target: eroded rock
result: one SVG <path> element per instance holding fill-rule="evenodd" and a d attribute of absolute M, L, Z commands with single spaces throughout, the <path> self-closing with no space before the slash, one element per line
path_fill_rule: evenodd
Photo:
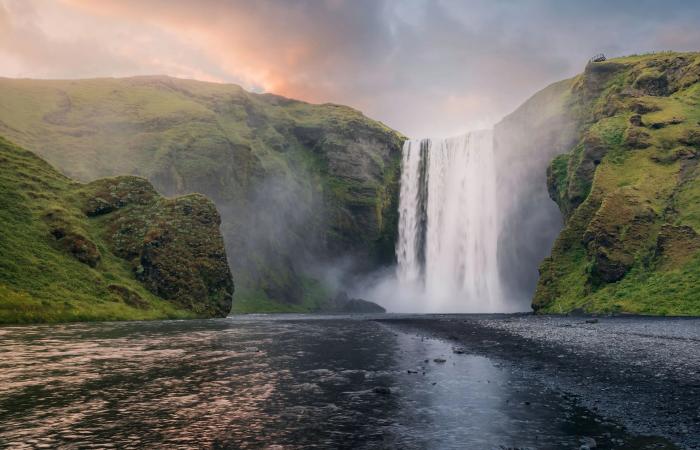
<path fill-rule="evenodd" d="M 605 197 L 600 207 L 584 232 L 582 241 L 586 248 L 589 256 L 593 262 L 590 278 L 594 285 L 600 282 L 609 283 L 622 279 L 634 263 L 636 253 L 643 248 L 644 244 L 649 238 L 655 215 L 654 211 L 648 206 L 644 205 L 632 192 L 621 189 Z"/>
<path fill-rule="evenodd" d="M 170 199 L 161 198 L 146 180 L 134 177 L 118 177 L 87 184 L 83 190 L 86 215 L 110 215 L 105 238 L 115 254 L 131 263 L 136 277 L 148 290 L 161 297 L 203 316 L 225 316 L 230 312 L 233 292 L 233 282 L 228 266 L 222 238 L 219 232 L 220 217 L 212 202 L 201 195 L 196 194 Z"/>

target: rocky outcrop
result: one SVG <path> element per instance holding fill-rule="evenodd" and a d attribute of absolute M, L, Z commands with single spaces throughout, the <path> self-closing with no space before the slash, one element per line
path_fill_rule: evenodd
<path fill-rule="evenodd" d="M 117 177 L 98 180 L 87 185 L 82 190 L 85 198 L 83 209 L 88 216 L 99 217 L 105 228 L 103 236 L 113 253 L 128 261 L 136 277 L 154 294 L 202 316 L 224 317 L 231 311 L 233 284 L 222 239 L 219 233 L 220 217 L 214 205 L 202 195 L 195 194 L 171 199 L 162 198 L 145 179 L 134 177 Z"/>
<path fill-rule="evenodd" d="M 649 206 L 644 204 L 632 190 L 621 189 L 606 195 L 583 234 L 582 243 L 586 248 L 587 254 L 591 262 L 589 279 L 595 285 L 615 282 L 622 279 L 634 264 L 639 252 L 645 250 L 644 246 L 652 230 L 656 217 L 654 210 Z"/>
<path fill-rule="evenodd" d="M 198 194 L 169 199 L 159 195 L 146 179 L 127 176 L 98 180 L 84 186 L 63 176 L 35 155 L 0 138 L 0 221 L 3 225 L 3 234 L 0 238 L 0 288 L 12 294 L 0 298 L 0 323 L 96 320 L 120 320 L 225 316 L 231 311 L 233 283 L 220 230 L 220 217 L 212 202 Z"/>
<path fill-rule="evenodd" d="M 140 309 L 149 309 L 150 307 L 149 303 L 146 301 L 135 291 L 123 286 L 112 284 L 108 286 L 108 290 L 114 293 L 120 297 L 124 303 L 132 307 Z"/>
<path fill-rule="evenodd" d="M 628 128 L 625 134 L 624 141 L 626 146 L 632 149 L 642 149 L 647 148 L 652 145 L 651 138 L 650 134 L 638 128 Z"/>
<path fill-rule="evenodd" d="M 664 224 L 658 234 L 655 249 L 655 256 L 659 264 L 660 270 L 673 270 L 684 266 L 690 262 L 700 251 L 700 237 L 693 227 L 685 226 L 676 226 Z"/>
<path fill-rule="evenodd" d="M 657 96 L 663 96 L 668 95 L 669 87 L 668 79 L 665 73 L 661 71 L 653 69 L 648 69 L 641 72 L 633 82 L 633 87 L 641 91 L 646 95 Z"/>

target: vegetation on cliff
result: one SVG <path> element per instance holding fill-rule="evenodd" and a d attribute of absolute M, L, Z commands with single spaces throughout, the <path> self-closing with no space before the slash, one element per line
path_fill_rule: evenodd
<path fill-rule="evenodd" d="M 80 184 L 64 176 L 36 155 L 0 137 L 0 254 L 0 323 L 13 323 L 208 317 L 225 316 L 230 311 L 233 286 L 219 229 L 219 216 L 213 204 L 200 194 L 170 199 L 162 198 L 145 179 L 128 176 L 98 180 L 88 184 Z"/>
<path fill-rule="evenodd" d="M 172 196 L 200 192 L 213 199 L 222 215 L 222 230 L 237 286 L 234 307 L 235 311 L 314 311 L 324 288 L 308 279 L 313 276 L 308 261 L 327 261 L 346 254 L 351 270 L 367 270 L 393 261 L 397 228 L 401 135 L 347 107 L 329 104 L 314 105 L 273 95 L 252 94 L 235 85 L 199 82 L 158 76 L 120 79 L 66 80 L 22 80 L 0 79 L 0 132 L 22 145 L 32 149 L 69 176 L 88 182 L 100 177 L 128 174 L 148 178 L 159 192 Z"/>
<path fill-rule="evenodd" d="M 700 168 L 700 53 L 661 53 L 621 58 L 588 64 L 584 73 L 569 81 L 560 113 L 570 116 L 577 125 L 573 149 L 553 159 L 547 173 L 549 191 L 565 218 L 564 228 L 539 270 L 541 274 L 533 304 L 537 312 L 558 313 L 579 309 L 591 312 L 619 312 L 668 315 L 700 315 Z"/>

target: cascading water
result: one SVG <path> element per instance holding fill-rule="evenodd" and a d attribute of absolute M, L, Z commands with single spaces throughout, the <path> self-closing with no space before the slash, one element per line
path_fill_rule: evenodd
<path fill-rule="evenodd" d="M 502 300 L 497 262 L 497 248 L 499 224 L 497 215 L 495 169 L 492 131 L 477 131 L 456 138 L 411 140 L 404 143 L 399 212 L 399 241 L 397 246 L 398 278 L 403 291 L 409 290 L 421 297 L 425 303 L 421 309 L 433 312 L 493 312 L 502 310 Z"/>

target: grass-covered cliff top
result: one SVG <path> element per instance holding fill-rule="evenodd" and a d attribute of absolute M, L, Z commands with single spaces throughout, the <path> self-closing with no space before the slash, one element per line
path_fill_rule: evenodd
<path fill-rule="evenodd" d="M 123 177 L 100 180 L 86 185 L 78 183 L 64 176 L 40 158 L 0 137 L 0 274 L 0 323 L 13 323 L 205 317 L 225 315 L 230 309 L 233 288 L 218 227 L 219 217 L 211 202 L 200 196 L 163 199 L 146 180 L 134 177 Z"/>
<path fill-rule="evenodd" d="M 541 276 L 533 305 L 538 312 L 560 313 L 579 308 L 591 312 L 620 312 L 669 315 L 700 315 L 700 169 L 700 53 L 660 53 L 612 59 L 604 62 L 588 64 L 584 73 L 567 82 L 561 114 L 568 114 L 577 124 L 577 140 L 573 148 L 553 160 L 548 171 L 549 190 L 565 217 L 565 226 L 550 255 L 541 266 Z"/>
<path fill-rule="evenodd" d="M 0 133 L 36 151 L 50 162 L 60 165 L 68 156 L 75 162 L 65 171 L 72 177 L 85 181 L 115 173 L 152 172 L 165 161 L 159 160 L 175 150 L 163 146 L 176 136 L 182 139 L 180 152 L 187 150 L 194 140 L 203 140 L 197 146 L 215 145 L 219 139 L 229 140 L 231 144 L 250 146 L 253 151 L 290 150 L 299 143 L 286 140 L 286 133 L 307 134 L 324 127 L 339 136 L 355 133 L 360 129 L 365 133 L 377 132 L 399 135 L 379 122 L 368 119 L 360 112 L 349 107 L 331 104 L 315 105 L 270 94 L 256 94 L 248 92 L 236 85 L 178 79 L 165 76 L 142 76 L 129 78 L 107 78 L 76 80 L 44 80 L 0 78 Z M 181 170 L 216 169 L 220 161 L 203 151 L 197 158 L 185 158 L 188 165 Z M 271 167 L 284 163 L 281 156 L 269 154 L 264 163 Z"/>

